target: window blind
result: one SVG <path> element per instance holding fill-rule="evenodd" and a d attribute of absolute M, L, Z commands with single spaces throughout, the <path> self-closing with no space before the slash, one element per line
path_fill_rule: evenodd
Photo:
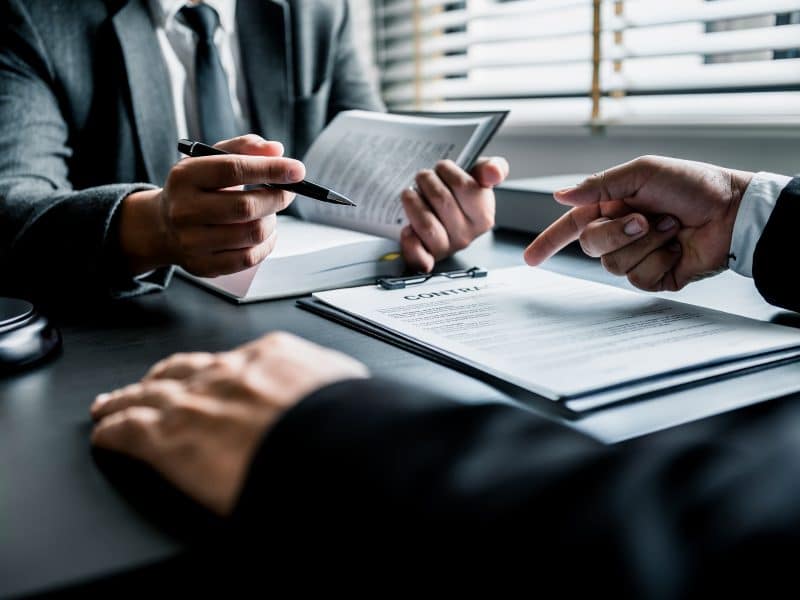
<path fill-rule="evenodd" d="M 697 124 L 773 124 L 800 123 L 800 0 L 523 0 L 375 0 L 377 58 L 385 101 L 393 109 L 457 110 L 511 108 L 510 122 L 541 124 Z"/>

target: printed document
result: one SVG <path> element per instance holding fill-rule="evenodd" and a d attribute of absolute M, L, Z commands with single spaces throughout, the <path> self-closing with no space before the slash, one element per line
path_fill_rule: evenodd
<path fill-rule="evenodd" d="M 800 347 L 800 330 L 642 294 L 525 266 L 490 271 L 486 278 L 453 280 L 438 276 L 421 285 L 390 291 L 374 286 L 319 292 L 314 297 L 338 310 L 382 328 L 408 340 L 552 400 L 570 400 L 600 394 L 604 403 L 699 380 L 752 365 L 784 358 Z"/>
<path fill-rule="evenodd" d="M 451 159 L 463 168 L 468 169 L 503 121 L 506 113 L 455 113 L 432 116 L 400 115 L 354 110 L 339 113 L 313 143 L 304 158 L 308 179 L 324 185 L 352 199 L 358 205 L 354 207 L 326 203 L 298 196 L 293 204 L 300 218 L 282 216 L 278 218 L 276 245 L 272 254 L 258 266 L 238 273 L 212 278 L 196 277 L 183 272 L 189 279 L 238 302 L 248 302 L 304 294 L 314 291 L 364 283 L 382 276 L 400 275 L 404 267 L 400 255 L 400 232 L 407 221 L 401 201 L 402 190 L 414 184 L 416 173 L 423 169 L 433 168 L 438 160 Z"/>

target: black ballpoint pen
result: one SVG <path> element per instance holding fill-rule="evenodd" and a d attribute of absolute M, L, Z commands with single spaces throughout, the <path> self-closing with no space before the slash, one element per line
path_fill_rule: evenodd
<path fill-rule="evenodd" d="M 314 199 L 335 204 L 349 206 L 358 206 L 345 196 L 330 189 L 308 180 L 295 183 L 266 183 L 260 184 L 270 187 L 290 191 Z M 181 138 L 178 142 L 178 150 L 183 154 L 192 157 L 208 156 L 230 154 L 229 152 L 199 142 Z"/>

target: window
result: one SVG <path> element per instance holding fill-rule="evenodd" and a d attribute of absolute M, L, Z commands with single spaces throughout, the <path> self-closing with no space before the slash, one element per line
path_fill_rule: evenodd
<path fill-rule="evenodd" d="M 376 48 L 384 97 L 390 108 L 408 110 L 457 110 L 511 108 L 510 123 L 564 125 L 663 124 L 800 124 L 800 0 L 468 0 L 375 0 Z"/>

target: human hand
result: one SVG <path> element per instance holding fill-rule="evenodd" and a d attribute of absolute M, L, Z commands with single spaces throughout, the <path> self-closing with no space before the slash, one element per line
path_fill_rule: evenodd
<path fill-rule="evenodd" d="M 203 353 L 176 354 L 156 364 L 140 382 L 97 397 L 90 410 L 96 422 L 91 441 L 98 447 L 120 452 L 148 463 L 168 480 L 197 501 L 221 515 L 230 513 L 240 492 L 251 458 L 264 434 L 273 426 L 284 412 L 318 389 L 338 381 L 369 376 L 366 367 L 355 359 L 286 333 L 272 333 L 232 351 L 217 354 Z"/>
<path fill-rule="evenodd" d="M 494 225 L 495 203 L 493 187 L 503 182 L 510 170 L 505 158 L 481 158 L 469 174 L 450 160 L 440 161 L 433 170 L 423 170 L 416 175 L 416 189 L 405 189 L 401 197 L 409 223 L 401 232 L 401 247 L 406 264 L 412 269 L 430 273 L 436 262 L 467 246 L 477 237 L 490 229 Z"/>
<path fill-rule="evenodd" d="M 240 186 L 246 184 L 299 182 L 305 175 L 305 166 L 299 161 L 282 157 L 283 147 L 279 142 L 269 142 L 253 134 L 219 142 L 216 146 L 234 154 L 183 159 L 172 168 L 163 189 L 137 192 L 124 199 L 120 211 L 120 241 L 123 252 L 129 259 L 132 271 L 136 274 L 175 263 L 195 275 L 209 277 L 236 272 L 258 264 L 269 255 L 275 244 L 276 213 L 289 205 L 295 196 L 287 191 L 262 188 L 244 191 Z"/>
<path fill-rule="evenodd" d="M 727 169 L 709 164 L 663 157 L 645 156 L 590 177 L 578 186 L 555 193 L 557 202 L 575 207 L 544 230 L 524 252 L 525 261 L 532 266 L 538 265 L 573 241 L 580 240 L 581 247 L 588 256 L 600 257 L 605 269 L 616 275 L 625 275 L 634 286 L 647 291 L 676 291 L 693 281 L 726 269 L 735 220 L 742 197 L 752 177 L 752 173 Z"/>

